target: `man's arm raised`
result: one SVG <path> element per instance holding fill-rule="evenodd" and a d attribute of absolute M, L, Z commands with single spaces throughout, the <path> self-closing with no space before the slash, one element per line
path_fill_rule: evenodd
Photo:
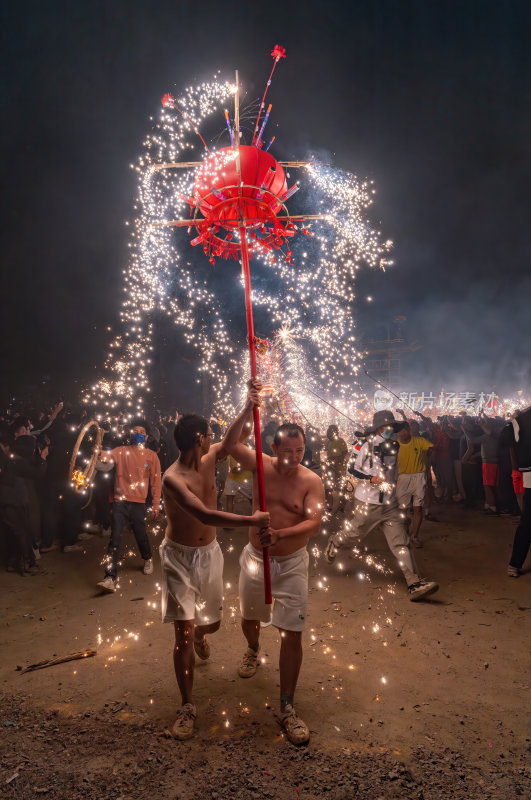
<path fill-rule="evenodd" d="M 324 510 L 325 499 L 324 494 L 324 488 L 322 482 L 316 475 L 312 475 L 311 484 L 304 500 L 304 520 L 292 526 L 281 529 L 274 529 L 270 528 L 264 529 L 259 532 L 260 543 L 262 547 L 273 546 L 281 539 L 285 539 L 289 537 L 304 535 L 310 538 L 318 534 L 320 529 Z"/>
<path fill-rule="evenodd" d="M 196 495 L 191 492 L 183 481 L 171 476 L 164 476 L 163 484 L 165 492 L 171 495 L 182 509 L 205 525 L 220 527 L 242 527 L 255 526 L 264 527 L 270 524 L 270 516 L 268 512 L 255 511 L 252 515 L 239 515 L 208 508 Z"/>
<path fill-rule="evenodd" d="M 240 464 L 245 468 L 253 471 L 256 470 L 256 453 L 244 445 L 241 441 L 244 427 L 247 423 L 252 422 L 253 416 L 253 409 L 255 405 L 259 406 L 261 401 L 259 394 L 261 387 L 260 382 L 256 380 L 251 382 L 249 389 L 247 399 L 244 408 L 229 427 L 221 444 L 223 451 L 229 454 Z"/>

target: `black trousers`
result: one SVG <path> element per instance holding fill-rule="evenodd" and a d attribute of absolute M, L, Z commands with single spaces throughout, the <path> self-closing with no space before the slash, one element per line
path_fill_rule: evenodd
<path fill-rule="evenodd" d="M 524 491 L 523 508 L 519 524 L 515 532 L 512 554 L 510 560 L 510 565 L 518 568 L 522 567 L 526 558 L 531 545 L 531 489 L 527 487 Z"/>
<path fill-rule="evenodd" d="M 18 566 L 23 573 L 24 566 L 34 566 L 36 562 L 33 550 L 32 532 L 29 520 L 29 510 L 27 506 L 1 505 L 0 510 L 0 526 L 6 539 L 5 546 L 8 562 L 14 566 Z"/>
<path fill-rule="evenodd" d="M 147 534 L 145 524 L 146 507 L 144 503 L 138 503 L 126 501 L 118 501 L 113 504 L 111 523 L 111 537 L 107 551 L 106 575 L 116 579 L 118 564 L 120 558 L 121 544 L 123 530 L 128 523 L 131 527 L 134 535 L 142 558 L 146 561 L 152 557 L 151 548 Z"/>

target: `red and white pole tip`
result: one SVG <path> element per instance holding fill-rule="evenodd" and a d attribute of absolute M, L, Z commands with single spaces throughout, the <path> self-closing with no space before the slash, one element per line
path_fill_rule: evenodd
<path fill-rule="evenodd" d="M 169 93 L 165 93 L 161 99 L 161 103 L 164 108 L 169 108 L 167 107 L 173 108 L 174 106 L 174 97 Z"/>
<path fill-rule="evenodd" d="M 277 61 L 278 61 L 282 58 L 286 58 L 286 52 L 285 48 L 277 44 L 276 44 L 274 48 L 271 52 L 271 56 Z"/>

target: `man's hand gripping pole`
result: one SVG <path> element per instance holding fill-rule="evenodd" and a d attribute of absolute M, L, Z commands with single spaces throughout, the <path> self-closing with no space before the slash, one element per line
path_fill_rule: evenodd
<path fill-rule="evenodd" d="M 254 334 L 254 327 L 252 309 L 249 258 L 246 236 L 246 228 L 242 225 L 239 229 L 241 249 L 242 272 L 244 277 L 247 332 L 249 351 L 251 380 L 255 380 L 257 376 L 256 353 L 256 342 Z M 267 510 L 266 505 L 264 476 L 259 407 L 254 404 L 253 411 L 254 432 L 256 459 L 257 482 L 259 501 L 259 508 L 262 512 Z M 264 591 L 266 604 L 272 604 L 271 581 L 269 551 L 269 547 L 263 547 Z"/>

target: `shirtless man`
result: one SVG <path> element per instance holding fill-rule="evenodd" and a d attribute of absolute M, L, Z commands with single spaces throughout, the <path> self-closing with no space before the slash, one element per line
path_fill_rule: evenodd
<path fill-rule="evenodd" d="M 279 664 L 282 725 L 289 740 L 297 744 L 308 742 L 310 737 L 308 726 L 295 714 L 293 699 L 302 660 L 302 633 L 305 623 L 308 588 L 308 568 L 309 556 L 306 547 L 310 538 L 318 534 L 323 513 L 324 491 L 320 478 L 301 464 L 305 449 L 305 434 L 298 425 L 286 424 L 277 429 L 272 446 L 274 456 L 263 456 L 267 508 L 271 515 L 271 527 L 262 530 L 255 523 L 249 530 L 249 542 L 241 553 L 239 589 L 242 619 L 242 629 L 248 645 L 239 668 L 239 674 L 243 679 L 255 675 L 258 664 L 260 623 L 270 621 L 280 630 L 281 642 Z M 254 393 L 251 389 L 245 409 L 226 432 L 225 445 L 230 454 L 245 468 L 254 471 L 253 504 L 257 507 L 258 497 L 256 482 L 256 453 L 239 442 L 243 425 L 253 409 Z M 272 595 L 275 601 L 271 620 L 271 607 L 264 602 L 264 588 L 262 550 L 264 546 L 270 546 Z M 253 382 L 254 392 L 259 386 L 259 382 Z"/>
<path fill-rule="evenodd" d="M 164 622 L 174 621 L 175 633 L 174 667 L 183 703 L 172 730 L 173 736 L 181 741 L 193 736 L 196 709 L 193 702 L 194 650 L 201 659 L 207 659 L 211 652 L 205 634 L 212 634 L 220 628 L 223 593 L 223 558 L 216 536 L 216 527 L 247 527 L 252 524 L 260 529 L 269 525 L 270 515 L 256 510 L 251 517 L 218 511 L 215 472 L 216 462 L 228 456 L 224 442 L 211 445 L 213 433 L 207 420 L 197 415 L 189 414 L 180 418 L 174 433 L 180 456 L 165 472 L 162 483 L 166 514 L 168 520 L 165 538 L 159 548 L 163 573 L 162 590 L 162 617 Z M 258 394 L 254 391 L 253 398 L 259 403 Z"/>

